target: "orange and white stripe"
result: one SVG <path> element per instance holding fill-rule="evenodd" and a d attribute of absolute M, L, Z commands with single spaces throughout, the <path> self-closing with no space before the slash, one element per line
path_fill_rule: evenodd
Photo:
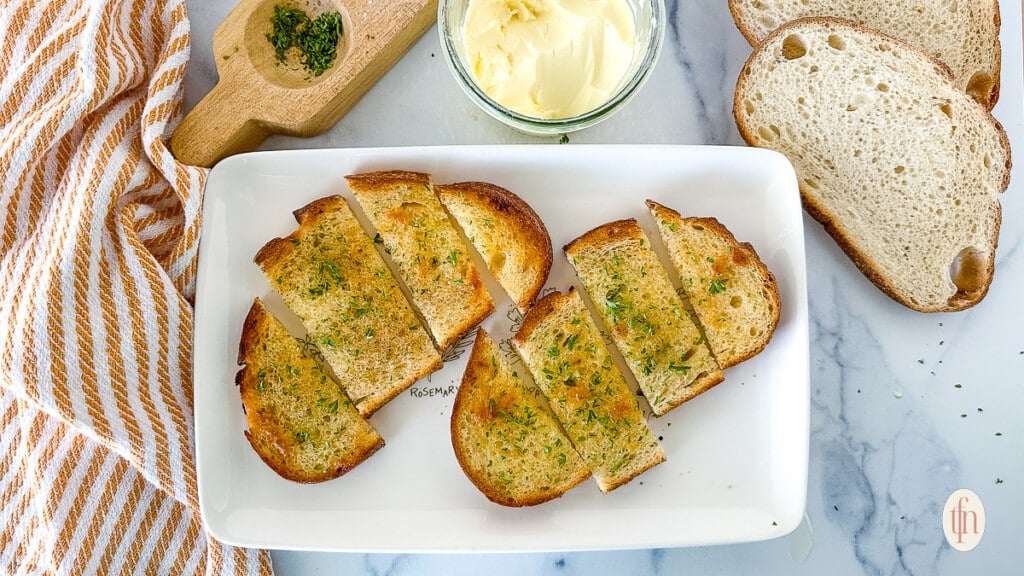
<path fill-rule="evenodd" d="M 270 574 L 268 553 L 227 547 L 208 537 L 199 517 L 193 446 L 191 362 L 192 310 L 204 170 L 178 164 L 167 149 L 167 138 L 180 116 L 182 83 L 189 54 L 189 28 L 183 0 L 0 0 L 0 263 L 0 574 Z"/>

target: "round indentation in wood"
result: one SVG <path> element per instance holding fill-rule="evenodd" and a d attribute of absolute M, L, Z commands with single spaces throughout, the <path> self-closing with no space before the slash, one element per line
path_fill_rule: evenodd
<path fill-rule="evenodd" d="M 251 13 L 245 25 L 244 38 L 245 49 L 255 71 L 272 84 L 286 88 L 304 88 L 314 86 L 323 82 L 332 76 L 341 66 L 349 51 L 352 24 L 345 7 L 336 0 L 263 0 Z M 302 64 L 302 53 L 297 47 L 293 47 L 285 52 L 286 59 L 282 62 L 277 59 L 275 49 L 267 37 L 273 30 L 272 18 L 277 5 L 285 7 L 302 9 L 312 20 L 323 13 L 336 12 L 341 14 L 342 32 L 338 42 L 337 56 L 331 67 L 325 70 L 320 76 L 316 76 Z"/>

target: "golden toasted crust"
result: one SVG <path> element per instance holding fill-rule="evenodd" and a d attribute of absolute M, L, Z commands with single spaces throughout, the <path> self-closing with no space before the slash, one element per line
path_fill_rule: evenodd
<path fill-rule="evenodd" d="M 651 200 L 646 200 L 681 281 L 685 293 L 704 329 L 713 353 L 723 369 L 747 360 L 762 351 L 773 335 L 780 317 L 781 301 L 775 277 L 759 257 L 751 244 L 738 242 L 730 231 L 715 218 L 684 218 L 676 211 Z M 711 281 L 715 281 L 714 288 L 708 289 Z"/>
<path fill-rule="evenodd" d="M 998 140 L 985 150 L 999 149 L 994 166 L 1001 170 L 1000 181 L 991 191 L 992 197 L 985 207 L 987 221 L 971 226 L 960 226 L 969 216 L 949 220 L 951 214 L 967 212 L 957 203 L 938 211 L 928 204 L 937 204 L 936 195 L 923 189 L 914 210 L 892 206 L 884 214 L 906 215 L 901 231 L 911 230 L 910 224 L 925 222 L 916 229 L 966 236 L 962 228 L 981 230 L 989 237 L 982 241 L 975 233 L 965 240 L 944 238 L 929 242 L 932 234 L 914 234 L 915 242 L 929 243 L 931 249 L 904 256 L 903 261 L 921 264 L 923 253 L 943 254 L 955 244 L 968 243 L 962 254 L 950 259 L 960 263 L 959 274 L 952 278 L 952 292 L 939 298 L 931 293 L 939 291 L 938 278 L 948 283 L 949 260 L 942 268 L 926 272 L 916 267 L 913 274 L 899 273 L 893 265 L 899 259 L 879 249 L 876 241 L 867 242 L 853 227 L 859 220 L 839 213 L 831 203 L 885 191 L 885 185 L 876 182 L 878 190 L 865 190 L 859 186 L 849 186 L 848 181 L 859 174 L 874 174 L 877 168 L 862 161 L 860 169 L 837 180 L 844 183 L 827 199 L 808 183 L 805 163 L 791 151 L 787 155 L 796 168 L 803 205 L 807 212 L 824 227 L 859 270 L 883 292 L 906 307 L 923 312 L 949 312 L 963 310 L 976 304 L 984 298 L 994 275 L 994 261 L 1002 215 L 997 196 L 1009 185 L 1011 160 L 1008 136 L 983 104 L 972 98 L 954 98 L 953 74 L 944 63 L 905 42 L 864 26 L 840 18 L 814 17 L 792 21 L 776 29 L 754 51 L 740 73 L 734 96 L 733 111 L 740 134 L 749 145 L 779 149 L 779 145 L 766 141 L 759 132 L 758 123 L 748 116 L 749 84 L 764 50 L 772 50 L 789 35 L 816 29 L 841 30 L 877 40 L 901 53 L 906 68 L 892 70 L 916 81 L 912 85 L 921 85 L 932 80 L 948 84 L 950 100 L 942 110 L 949 116 L 959 110 L 964 114 L 962 125 L 940 141 L 932 139 L 927 142 L 950 142 L 945 162 L 939 162 L 939 171 L 946 171 L 950 163 L 959 163 L 964 150 L 975 145 L 955 143 L 952 134 L 967 134 L 988 124 Z M 975 195 L 980 186 L 965 186 L 957 179 L 979 174 L 989 170 L 965 166 L 951 172 L 957 176 L 945 179 L 937 189 L 958 196 Z M 888 121 L 889 144 L 900 141 L 893 133 L 924 133 L 912 109 L 892 116 Z M 918 107 L 933 114 L 935 95 Z M 896 227 L 885 224 L 884 234 L 891 236 L 898 231 Z M 894 185 L 899 179 L 890 172 L 885 178 Z M 853 163 L 845 158 L 829 158 L 829 162 Z M 828 134 L 829 141 L 838 141 L 842 136 Z M 876 217 L 865 221 L 882 226 Z M 824 131 L 829 129 L 818 122 L 813 125 Z M 907 237 L 893 244 L 906 245 Z M 932 155 L 920 157 L 933 162 Z M 941 224 L 943 211 L 947 221 Z"/>
<path fill-rule="evenodd" d="M 435 191 L 448 212 L 456 221 L 481 255 L 500 284 L 524 313 L 531 306 L 546 282 L 552 265 L 552 247 L 547 228 L 533 209 L 517 195 L 496 185 L 482 182 L 463 182 L 454 184 L 434 186 Z"/>
<path fill-rule="evenodd" d="M 451 437 L 455 456 L 467 477 L 490 501 L 507 506 L 532 506 L 558 497 L 590 476 L 590 471 L 573 448 L 537 389 L 527 385 L 496 344 L 483 329 L 479 329 L 464 375 L 454 402 L 451 420 Z"/>
<path fill-rule="evenodd" d="M 656 415 L 660 416 L 723 380 L 723 375 L 697 324 L 691 319 L 681 298 L 674 288 L 650 242 L 636 220 L 628 219 L 608 223 L 591 230 L 568 244 L 565 252 L 617 348 L 621 353 Z"/>
<path fill-rule="evenodd" d="M 433 191 L 428 174 L 392 171 L 346 176 L 349 187 L 376 228 L 386 251 L 394 262 L 414 304 L 423 316 L 439 349 L 445 350 L 474 326 L 494 311 L 493 301 L 483 283 L 468 251 Z"/>
<path fill-rule="evenodd" d="M 608 493 L 664 460 L 665 455 L 650 429 L 633 393 L 616 366 L 578 293 L 572 290 L 565 295 L 555 292 L 544 297 L 525 315 L 521 329 L 511 340 L 573 445 L 590 468 L 601 490 Z"/>
<path fill-rule="evenodd" d="M 297 314 L 309 332 L 310 338 L 363 415 L 368 416 L 417 380 L 441 367 L 441 359 L 393 277 L 343 199 L 338 195 L 317 200 L 294 212 L 299 228 L 287 237 L 272 239 L 257 253 L 255 260 L 288 307 Z"/>
<path fill-rule="evenodd" d="M 384 446 L 384 441 L 368 422 L 363 419 L 339 386 L 312 359 L 305 355 L 301 346 L 265 308 L 257 298 L 253 303 L 244 321 L 237 360 L 242 367 L 235 376 L 249 428 L 244 433 L 251 446 L 265 463 L 282 477 L 297 482 L 321 482 L 343 475 Z"/>

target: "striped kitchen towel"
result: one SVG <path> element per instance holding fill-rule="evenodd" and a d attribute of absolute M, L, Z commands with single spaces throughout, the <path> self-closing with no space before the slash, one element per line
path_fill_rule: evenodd
<path fill-rule="evenodd" d="M 192 310 L 204 171 L 176 163 L 167 148 L 168 136 L 181 115 L 181 92 L 190 43 L 184 0 L 0 0 L 0 315 L 0 574 L 270 574 L 271 568 L 267 552 L 231 548 L 209 538 L 199 517 L 195 471 L 191 372 Z"/>

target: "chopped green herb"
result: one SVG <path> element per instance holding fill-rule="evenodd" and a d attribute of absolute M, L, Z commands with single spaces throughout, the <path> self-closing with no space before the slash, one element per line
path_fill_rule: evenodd
<path fill-rule="evenodd" d="M 578 339 L 578 335 L 574 334 L 570 334 L 566 339 L 564 343 L 566 348 L 570 350 L 574 349 L 577 343 Z"/>
<path fill-rule="evenodd" d="M 668 368 L 673 371 L 686 375 L 692 367 L 688 365 L 677 364 L 673 362 L 670 362 Z"/>
<path fill-rule="evenodd" d="M 629 461 L 630 457 L 627 455 L 614 464 L 609 470 L 609 473 L 613 474 L 616 472 L 624 465 Z"/>
<path fill-rule="evenodd" d="M 728 279 L 723 278 L 721 279 L 714 279 L 710 281 L 708 289 L 709 293 L 713 295 L 721 293 L 726 290 L 726 284 L 728 281 Z"/>
<path fill-rule="evenodd" d="M 343 32 L 340 12 L 324 13 L 311 20 L 305 11 L 276 4 L 271 21 L 274 30 L 266 36 L 275 50 L 275 56 L 280 63 L 286 60 L 286 52 L 293 47 L 297 47 L 302 55 L 302 65 L 315 76 L 319 76 L 332 66 L 337 57 L 338 41 Z"/>
<path fill-rule="evenodd" d="M 306 442 L 308 439 L 308 433 L 304 431 L 298 431 L 294 433 L 295 440 L 301 444 Z"/>

